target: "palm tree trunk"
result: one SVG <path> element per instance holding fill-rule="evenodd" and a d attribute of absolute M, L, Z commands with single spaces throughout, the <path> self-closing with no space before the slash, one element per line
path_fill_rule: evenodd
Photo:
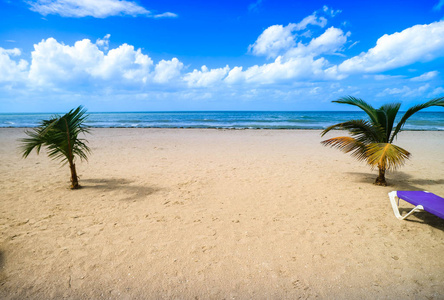
<path fill-rule="evenodd" d="M 73 161 L 73 155 L 70 141 L 70 137 L 67 119 L 65 117 L 66 130 L 68 145 L 68 158 L 71 174 L 71 189 L 76 189 L 80 188 L 80 186 L 78 182 L 78 177 L 76 171 L 75 164 Z"/>
<path fill-rule="evenodd" d="M 80 186 L 78 182 L 78 177 L 76 171 L 75 165 L 74 163 L 70 161 L 69 163 L 71 174 L 71 189 L 76 189 L 80 188 Z"/>
<path fill-rule="evenodd" d="M 379 175 L 376 179 L 375 184 L 378 185 L 383 186 L 387 186 L 387 183 L 385 179 L 385 175 L 386 169 L 384 167 L 380 166 L 378 166 L 379 171 Z"/>

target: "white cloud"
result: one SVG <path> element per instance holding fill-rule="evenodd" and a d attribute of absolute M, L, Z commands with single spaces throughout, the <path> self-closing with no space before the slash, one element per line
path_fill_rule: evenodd
<path fill-rule="evenodd" d="M 325 72 L 325 68 L 329 63 L 323 58 L 315 59 L 309 56 L 303 57 L 293 57 L 285 60 L 281 55 L 272 63 L 266 64 L 260 66 L 255 65 L 243 71 L 242 67 L 236 67 L 231 70 L 225 80 L 228 84 L 235 84 L 246 83 L 264 85 L 285 82 L 289 80 L 296 81 L 305 81 L 315 79 L 337 79 L 333 76 Z"/>
<path fill-rule="evenodd" d="M 337 53 L 342 50 L 344 45 L 347 41 L 347 38 L 350 34 L 350 32 L 344 33 L 342 30 L 334 27 L 329 27 L 323 34 L 316 38 L 313 38 L 308 45 L 305 45 L 300 42 L 296 47 L 289 50 L 285 55 L 286 57 L 305 56 L 317 56 L 323 54 L 333 54 Z"/>
<path fill-rule="evenodd" d="M 409 80 L 414 81 L 427 81 L 432 79 L 436 77 L 439 73 L 438 71 L 432 71 L 423 74 L 417 77 L 412 78 Z"/>
<path fill-rule="evenodd" d="M 296 45 L 297 36 L 303 36 L 307 37 L 312 35 L 310 31 L 299 33 L 301 31 L 306 29 L 308 25 L 318 26 L 322 28 L 326 26 L 327 22 L 326 18 L 322 16 L 318 16 L 317 12 L 314 13 L 306 17 L 300 23 L 290 23 L 286 26 L 280 25 L 273 25 L 264 30 L 255 42 L 255 43 L 249 46 L 249 51 L 258 56 L 265 56 L 268 58 L 275 58 L 280 55 L 281 55 Z M 328 9 L 325 5 L 324 9 L 324 13 L 326 8 L 328 12 Z"/>
<path fill-rule="evenodd" d="M 345 33 L 340 29 L 333 27 L 328 28 L 324 33 L 317 37 L 312 39 L 307 45 L 300 42 L 296 45 L 292 35 L 290 25 L 286 27 L 279 25 L 275 25 L 266 29 L 257 40 L 254 46 L 254 52 L 256 49 L 256 54 L 266 54 L 270 57 L 277 57 L 273 63 L 265 64 L 261 66 L 253 66 L 244 71 L 242 67 L 235 68 L 230 71 L 225 81 L 231 84 L 242 82 L 242 81 L 251 83 L 264 84 L 276 83 L 280 81 L 292 80 L 329 79 L 340 79 L 345 76 L 338 73 L 336 68 L 330 66 L 329 62 L 323 57 L 316 59 L 315 58 L 323 54 L 336 54 L 343 50 L 345 44 L 350 33 Z"/>
<path fill-rule="evenodd" d="M 304 81 L 311 80 L 340 79 L 346 76 L 337 72 L 337 68 L 330 66 L 330 63 L 323 57 L 315 58 L 323 54 L 337 54 L 342 51 L 350 33 L 345 33 L 340 29 L 333 27 L 329 28 L 319 36 L 314 38 L 307 44 L 300 42 L 296 45 L 292 31 L 295 27 L 295 24 L 290 24 L 285 27 L 281 25 L 275 25 L 268 28 L 260 35 L 255 44 L 250 47 L 255 55 L 267 55 L 268 58 L 272 57 L 276 57 L 274 62 L 262 65 L 251 66 L 244 71 L 243 67 L 236 67 L 229 71 L 228 76 L 223 80 L 229 84 L 249 83 L 260 84 L 270 84 L 292 80 L 300 80 Z"/>
<path fill-rule="evenodd" d="M 100 39 L 100 38 L 96 40 L 96 45 L 102 48 L 106 51 L 109 49 L 109 40 L 111 35 L 110 34 L 106 34 L 104 38 L 102 39 Z"/>
<path fill-rule="evenodd" d="M 417 25 L 396 33 L 389 35 L 385 35 L 379 38 L 375 47 L 345 61 L 338 67 L 339 71 L 347 73 L 366 72 L 379 72 L 393 69 L 401 67 L 417 62 L 427 62 L 439 57 L 444 57 L 444 21 L 440 21 L 425 25 Z"/>
<path fill-rule="evenodd" d="M 323 14 L 328 17 L 334 17 L 338 14 L 342 12 L 341 10 L 336 10 L 332 9 L 325 5 L 324 5 L 322 9 L 314 12 L 310 15 L 306 17 L 300 22 L 296 24 L 295 25 L 295 30 L 299 30 L 297 31 L 304 30 L 309 25 L 317 26 L 323 28 L 327 25 L 327 19 L 323 16 L 318 16 L 319 14 Z"/>
<path fill-rule="evenodd" d="M 163 13 L 154 15 L 154 18 L 174 18 L 178 17 L 178 15 L 174 13 L 170 12 L 167 12 Z"/>
<path fill-rule="evenodd" d="M 205 87 L 210 86 L 218 82 L 221 82 L 223 78 L 225 78 L 228 73 L 230 69 L 229 66 L 222 68 L 213 69 L 209 70 L 205 65 L 201 67 L 201 70 L 194 69 L 192 73 L 187 73 L 184 77 L 184 79 L 190 87 Z"/>
<path fill-rule="evenodd" d="M 332 9 L 325 5 L 323 7 L 323 11 L 326 13 L 330 14 L 333 18 L 334 17 L 338 14 L 342 12 L 342 10 L 336 10 Z"/>
<path fill-rule="evenodd" d="M 387 88 L 385 89 L 381 92 L 376 95 L 379 97 L 383 97 L 389 95 L 394 95 L 404 97 L 415 97 L 424 95 L 425 92 L 430 89 L 430 84 L 426 84 L 417 88 L 407 87 L 409 86 L 404 86 L 401 88 Z"/>
<path fill-rule="evenodd" d="M 350 33 L 334 27 L 326 28 L 316 28 L 310 37 L 307 31 L 296 31 L 296 23 L 287 26 L 275 25 L 267 28 L 250 48 L 257 55 L 263 55 L 274 59 L 263 64 L 216 68 L 210 69 L 204 65 L 199 69 L 187 71 L 183 63 L 176 58 L 161 60 L 155 63 L 148 55 L 131 45 L 123 44 L 109 51 L 110 37 L 109 33 L 93 42 L 87 39 L 78 41 L 72 45 L 66 45 L 52 38 L 44 40 L 34 46 L 29 63 L 19 57 L 23 54 L 19 49 L 0 49 L 0 89 L 5 95 L 8 91 L 12 95 L 20 84 L 24 87 L 23 94 L 45 90 L 45 94 L 69 95 L 73 94 L 82 96 L 92 92 L 97 95 L 119 95 L 123 97 L 130 91 L 135 100 L 138 95 L 151 95 L 147 99 L 158 93 L 164 95 L 163 99 L 170 101 L 168 95 L 178 95 L 178 99 L 186 99 L 187 94 L 202 100 L 220 98 L 222 94 L 234 99 L 238 97 L 252 101 L 286 97 L 290 101 L 297 94 L 305 99 L 317 99 L 325 96 L 326 101 L 343 94 L 363 95 L 367 96 L 371 89 L 371 97 L 379 91 L 378 96 L 413 97 L 442 94 L 442 89 L 437 88 L 442 84 L 437 71 L 428 72 L 410 79 L 406 76 L 382 75 L 369 70 L 387 70 L 400 65 L 430 60 L 444 55 L 438 49 L 441 44 L 442 21 L 428 25 L 414 26 L 396 34 L 382 36 L 375 47 L 356 57 L 347 60 L 342 64 L 334 65 L 328 61 L 327 55 L 342 55 L 348 45 Z M 344 69 L 353 59 L 357 64 Z M 358 75 L 344 79 L 354 71 Z M 335 56 L 333 60 L 345 60 Z"/>
<path fill-rule="evenodd" d="M 227 77 L 223 80 L 229 84 L 236 84 L 244 82 L 245 78 L 245 76 L 242 70 L 243 70 L 243 67 L 237 67 L 237 66 L 230 70 L 227 76 Z"/>
<path fill-rule="evenodd" d="M 65 17 L 85 17 L 89 16 L 97 18 L 105 18 L 111 16 L 120 16 L 125 15 L 134 16 L 141 15 L 155 17 L 173 17 L 178 16 L 172 13 L 167 13 L 155 15 L 153 16 L 151 12 L 143 7 L 132 1 L 118 0 L 29 0 L 30 9 L 45 16 L 51 14 L 59 15 Z"/>
<path fill-rule="evenodd" d="M 389 88 L 383 89 L 385 90 L 377 95 L 378 96 L 395 95 L 400 94 L 404 94 L 410 92 L 411 90 L 409 87 L 405 86 L 401 87 L 403 88 Z"/>
<path fill-rule="evenodd" d="M 288 26 L 276 25 L 271 26 L 264 30 L 262 34 L 258 38 L 254 44 L 249 46 L 249 50 L 255 55 L 260 56 L 262 55 L 268 58 L 275 58 L 281 53 L 291 48 L 296 44 L 292 32 L 294 29 L 294 24 L 289 24 Z"/>
<path fill-rule="evenodd" d="M 156 65 L 155 70 L 154 81 L 158 83 L 167 83 L 180 77 L 180 73 L 183 68 L 183 63 L 182 63 L 176 58 L 171 59 L 173 60 L 168 61 L 162 60 Z"/>
<path fill-rule="evenodd" d="M 315 11 L 313 14 L 306 17 L 300 22 L 296 24 L 291 24 L 294 25 L 294 30 L 301 31 L 299 30 L 304 30 L 308 25 L 312 25 L 321 27 L 321 28 L 325 27 L 327 23 L 327 19 L 324 17 L 318 17 L 316 13 Z"/>
<path fill-rule="evenodd" d="M 142 54 L 140 49 L 136 50 L 130 45 L 124 44 L 117 48 L 111 50 L 106 54 L 100 50 L 97 46 L 87 39 L 77 42 L 72 46 L 65 45 L 58 42 L 53 38 L 49 38 L 34 46 L 34 50 L 32 53 L 32 61 L 29 74 L 29 78 L 32 83 L 36 85 L 48 85 L 55 86 L 62 83 L 69 85 L 87 81 L 91 78 L 106 80 L 111 80 L 135 83 L 145 83 L 149 76 L 150 69 L 153 64 L 152 60 L 146 55 Z"/>
<path fill-rule="evenodd" d="M 17 62 L 10 57 L 21 56 L 21 52 L 18 48 L 10 49 L 5 49 L 0 47 L 0 82 L 15 82 L 25 77 L 28 66 L 28 64 L 25 60 L 21 59 Z"/>
<path fill-rule="evenodd" d="M 401 79 L 405 77 L 406 76 L 400 75 L 380 75 L 382 74 L 374 75 L 368 75 L 366 74 L 361 77 L 364 79 L 373 79 L 377 81 L 383 81 L 392 80 Z"/>
<path fill-rule="evenodd" d="M 323 34 L 317 38 L 313 39 L 308 46 L 312 53 L 318 54 L 322 54 L 326 53 L 329 54 L 334 53 L 341 50 L 343 46 L 347 41 L 347 37 L 350 36 L 350 32 L 344 33 L 342 30 L 334 27 L 329 27 Z"/>
<path fill-rule="evenodd" d="M 355 46 L 360 42 L 358 41 L 356 41 L 352 43 L 348 48 L 349 49 L 350 49 Z"/>
<path fill-rule="evenodd" d="M 431 92 L 430 97 L 438 96 L 438 97 L 442 95 L 444 95 L 444 88 L 442 87 L 438 87 L 436 88 Z"/>
<path fill-rule="evenodd" d="M 302 37 L 309 38 L 314 34 L 309 30 L 303 31 L 310 25 L 317 26 L 323 29 L 327 24 L 327 19 L 318 15 L 322 13 L 334 16 L 340 12 L 324 6 L 322 10 L 316 11 L 312 14 L 306 17 L 300 23 L 291 23 L 286 26 L 280 25 L 273 25 L 264 30 L 254 43 L 247 49 L 256 56 L 265 56 L 268 58 L 276 58 L 281 55 L 285 57 L 306 56 L 316 56 L 322 54 L 338 54 L 338 52 L 343 50 L 343 47 L 350 35 L 350 32 L 344 33 L 341 29 L 333 27 L 328 28 L 323 34 L 316 38 L 313 38 L 308 45 L 297 40 Z"/>
<path fill-rule="evenodd" d="M 103 56 L 103 60 L 96 63 L 96 67 L 91 71 L 91 75 L 108 80 L 113 79 L 118 80 L 123 79 L 135 83 L 146 83 L 150 75 L 150 70 L 153 64 L 152 60 L 149 56 L 142 54 L 141 49 L 135 50 L 133 45 L 123 44 L 117 48 L 109 51 L 108 54 Z"/>

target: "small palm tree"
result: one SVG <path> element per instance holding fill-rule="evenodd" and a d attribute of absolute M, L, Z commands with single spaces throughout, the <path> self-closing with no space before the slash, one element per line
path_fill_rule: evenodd
<path fill-rule="evenodd" d="M 86 140 L 79 138 L 79 133 L 89 133 L 88 128 L 83 124 L 87 117 L 86 112 L 81 105 L 79 107 L 70 111 L 66 114 L 62 116 L 55 115 L 49 120 L 43 120 L 38 127 L 30 131 L 24 131 L 30 137 L 19 140 L 22 142 L 21 149 L 25 159 L 32 151 L 35 147 L 38 155 L 42 146 L 46 146 L 48 150 L 48 156 L 53 159 L 61 159 L 64 164 L 68 163 L 71 171 L 71 189 L 76 189 L 80 187 L 74 161 L 77 155 L 81 159 L 87 160 L 87 156 L 90 152 L 89 147 L 85 144 Z"/>
<path fill-rule="evenodd" d="M 386 170 L 395 169 L 403 165 L 406 159 L 410 158 L 410 153 L 404 149 L 393 144 L 392 143 L 407 121 L 413 114 L 423 109 L 433 106 L 440 106 L 444 107 L 444 97 L 433 99 L 425 103 L 414 106 L 407 110 L 396 126 L 394 123 L 401 104 L 397 103 L 383 105 L 377 110 L 363 100 L 349 96 L 333 101 L 335 103 L 347 104 L 359 107 L 367 114 L 370 120 L 351 120 L 346 122 L 333 125 L 325 129 L 321 134 L 323 136 L 328 132 L 334 129 L 346 129 L 350 134 L 350 136 L 342 137 L 337 137 L 322 141 L 323 145 L 337 148 L 346 153 L 349 153 L 359 160 L 365 160 L 372 168 L 377 166 L 379 170 L 379 175 L 376 179 L 375 184 L 386 186 L 385 174 Z"/>

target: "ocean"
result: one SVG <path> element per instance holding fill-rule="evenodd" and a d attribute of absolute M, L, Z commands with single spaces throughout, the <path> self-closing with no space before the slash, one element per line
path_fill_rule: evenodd
<path fill-rule="evenodd" d="M 296 111 L 292 112 L 268 111 L 204 111 L 200 112 L 118 112 L 104 113 L 94 112 L 90 113 L 86 125 L 96 128 L 203 128 L 228 129 L 323 129 L 331 125 L 353 119 L 367 119 L 365 112 L 315 111 Z M 403 130 L 444 131 L 444 112 L 417 112 L 407 122 Z M 55 114 L 43 113 L 0 113 L 0 128 L 22 128 L 38 126 L 41 120 L 49 118 Z M 398 113 L 401 118 L 403 113 Z"/>

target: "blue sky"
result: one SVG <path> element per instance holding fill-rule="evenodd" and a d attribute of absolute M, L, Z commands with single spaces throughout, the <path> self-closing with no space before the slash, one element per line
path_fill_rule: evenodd
<path fill-rule="evenodd" d="M 185 1 L 165 0 L 159 1 L 77 0 L 0 0 L 0 112 L 61 112 L 82 104 L 91 111 L 252 110 L 343 110 L 349 108 L 330 102 L 343 96 L 350 95 L 364 99 L 377 107 L 387 102 L 402 101 L 404 108 L 429 99 L 444 96 L 444 0 L 406 1 L 282 1 L 278 0 L 226 1 Z"/>

